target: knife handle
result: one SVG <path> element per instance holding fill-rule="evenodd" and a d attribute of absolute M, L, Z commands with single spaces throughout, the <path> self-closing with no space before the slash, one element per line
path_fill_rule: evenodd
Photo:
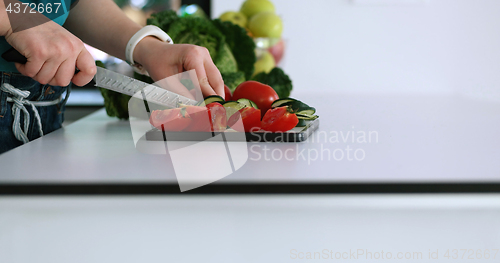
<path fill-rule="evenodd" d="M 22 64 L 26 64 L 27 62 L 27 58 L 25 57 L 15 49 L 13 47 L 2 54 L 1 57 L 8 62 L 14 62 Z"/>
<path fill-rule="evenodd" d="M 11 48 L 2 54 L 1 57 L 8 62 L 13 62 L 22 64 L 26 64 L 27 62 L 27 58 L 20 53 L 20 52 L 13 48 Z M 75 66 L 75 73 L 73 74 L 77 74 L 79 71 Z"/>

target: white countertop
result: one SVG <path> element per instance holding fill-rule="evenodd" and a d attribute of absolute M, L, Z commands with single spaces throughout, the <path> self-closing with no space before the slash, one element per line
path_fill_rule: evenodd
<path fill-rule="evenodd" d="M 469 99 L 458 96 L 432 95 L 360 95 L 326 94 L 294 94 L 294 96 L 317 108 L 321 123 L 315 137 L 303 143 L 249 143 L 248 160 L 242 168 L 219 181 L 223 183 L 314 183 L 359 182 L 500 182 L 500 103 Z M 110 118 L 102 110 L 66 127 L 4 154 L 0 155 L 0 183 L 93 183 L 176 182 L 170 156 L 145 154 L 135 149 L 131 134 L 129 122 Z M 342 160 L 334 160 L 323 153 L 323 161 L 320 155 L 314 160 L 314 154 L 337 150 L 337 159 L 342 151 L 347 155 L 346 146 L 351 148 L 351 155 L 359 148 L 358 157 L 364 156 L 363 160 L 348 160 L 345 154 Z M 286 152 L 289 160 L 276 158 Z M 359 141 L 362 133 L 367 135 L 366 142 Z M 337 133 L 339 142 L 334 141 L 333 133 Z M 353 131 L 357 136 L 353 143 L 352 138 Z M 264 154 L 266 150 L 268 155 L 266 160 Z M 371 131 L 371 143 L 368 138 Z M 274 151 L 274 158 L 270 155 Z"/>

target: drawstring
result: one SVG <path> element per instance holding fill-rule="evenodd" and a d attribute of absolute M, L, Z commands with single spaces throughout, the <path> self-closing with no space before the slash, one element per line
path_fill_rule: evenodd
<path fill-rule="evenodd" d="M 32 102 L 25 99 L 30 95 L 29 91 L 20 90 L 11 85 L 12 84 L 4 83 L 0 86 L 0 90 L 12 95 L 12 97 L 8 97 L 7 100 L 9 102 L 13 102 L 12 111 L 14 118 L 14 122 L 12 128 L 14 134 L 16 138 L 24 143 L 30 142 L 27 136 L 30 122 L 30 114 L 24 105 L 30 105 L 35 115 L 35 119 L 37 123 L 40 136 L 43 136 L 43 132 L 42 127 L 40 116 L 35 106 L 48 106 L 57 104 L 62 101 L 62 96 L 53 101 L 48 101 Z M 21 110 L 24 115 L 24 129 L 21 128 L 20 118 Z M 66 101 L 68 97 L 69 93 L 69 86 L 68 89 L 65 100 Z"/>

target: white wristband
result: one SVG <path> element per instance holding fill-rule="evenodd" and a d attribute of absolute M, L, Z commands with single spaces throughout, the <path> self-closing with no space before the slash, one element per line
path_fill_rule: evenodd
<path fill-rule="evenodd" d="M 145 69 L 138 63 L 134 62 L 133 57 L 134 50 L 138 43 L 144 38 L 148 36 L 154 36 L 161 40 L 170 44 L 173 44 L 173 41 L 170 36 L 158 27 L 153 25 L 149 25 L 144 27 L 134 34 L 128 42 L 126 48 L 126 59 L 130 64 L 136 72 L 145 75 L 149 75 Z"/>

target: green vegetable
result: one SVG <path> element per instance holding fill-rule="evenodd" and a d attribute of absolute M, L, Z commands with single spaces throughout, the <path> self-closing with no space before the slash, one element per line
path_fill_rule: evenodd
<path fill-rule="evenodd" d="M 272 87 L 276 92 L 280 98 L 285 98 L 290 96 L 291 91 L 293 87 L 292 82 L 288 75 L 285 74 L 281 68 L 275 67 L 268 73 L 263 72 L 256 75 L 251 79 L 268 85 Z"/>
<path fill-rule="evenodd" d="M 302 119 L 299 119 L 299 121 L 297 125 L 295 126 L 298 127 L 305 127 L 307 124 L 306 120 Z"/>
<path fill-rule="evenodd" d="M 318 118 L 320 116 L 314 115 L 305 115 L 299 114 L 297 113 L 296 115 L 298 119 L 310 120 L 314 120 Z"/>
<path fill-rule="evenodd" d="M 226 101 L 220 96 L 216 95 L 212 95 L 207 97 L 202 102 L 205 104 L 203 105 L 207 105 L 213 102 L 217 102 L 221 104 L 222 104 Z"/>
<path fill-rule="evenodd" d="M 226 39 L 226 42 L 231 50 L 238 64 L 238 71 L 241 71 L 245 73 L 245 78 L 249 80 L 254 71 L 254 65 L 256 61 L 256 57 L 254 51 L 256 47 L 254 42 L 252 38 L 248 36 L 247 31 L 243 28 L 228 21 L 224 22 L 218 19 L 213 20 L 213 22 L 216 27 L 223 33 Z"/>
<path fill-rule="evenodd" d="M 127 95 L 123 94 L 103 88 L 99 88 L 100 91 L 104 99 L 104 103 L 106 111 L 108 116 L 114 117 L 118 117 L 120 119 L 129 119 L 128 107 L 128 103 L 131 97 Z M 105 65 L 100 61 L 96 61 L 96 65 L 105 69 Z"/>
<path fill-rule="evenodd" d="M 226 84 L 231 91 L 231 92 L 235 92 L 234 91 L 238 85 L 245 81 L 246 81 L 245 75 L 243 72 L 239 71 L 238 72 L 228 73 L 221 73 L 225 86 Z"/>
<path fill-rule="evenodd" d="M 227 120 L 234 114 L 240 110 L 248 106 L 244 104 L 237 101 L 228 101 L 223 104 L 223 105 L 226 111 L 226 116 Z"/>
<path fill-rule="evenodd" d="M 137 73 L 138 72 L 134 72 L 133 78 L 134 77 L 136 79 L 146 83 L 150 84 L 154 83 L 153 79 L 151 77 Z"/>
<path fill-rule="evenodd" d="M 296 114 L 299 120 L 314 120 L 318 118 L 318 116 L 314 115 L 316 111 L 315 107 L 311 107 L 305 103 L 293 98 L 284 98 L 276 100 L 272 104 L 272 108 L 281 107 L 286 106 L 289 112 L 294 113 Z"/>
<path fill-rule="evenodd" d="M 237 102 L 242 104 L 246 106 L 247 107 L 252 107 L 256 109 L 258 109 L 258 108 L 257 104 L 250 100 L 249 99 L 241 98 L 242 99 L 238 99 Z"/>
<path fill-rule="evenodd" d="M 288 106 L 294 114 L 295 113 L 305 115 L 314 115 L 316 111 L 314 107 L 311 107 L 305 103 L 302 102 L 298 100 L 291 98 L 283 98 L 277 100 L 272 103 L 271 107 L 273 108 L 283 106 Z"/>

